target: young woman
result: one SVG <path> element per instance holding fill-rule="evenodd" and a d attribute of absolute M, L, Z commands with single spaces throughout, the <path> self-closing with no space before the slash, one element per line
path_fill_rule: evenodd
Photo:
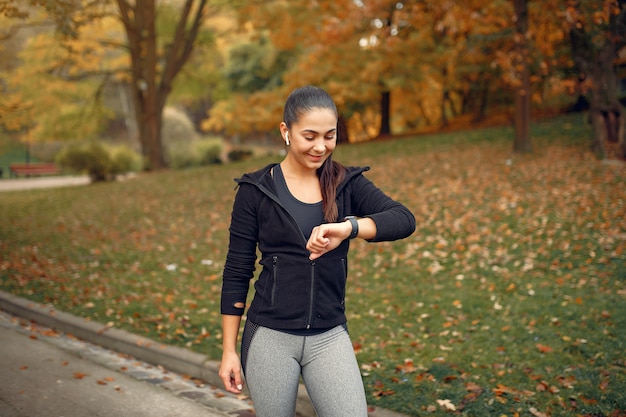
<path fill-rule="evenodd" d="M 238 179 L 239 186 L 232 212 L 229 249 L 224 267 L 221 306 L 223 321 L 223 355 L 219 373 L 228 392 L 241 393 L 244 373 L 257 417 L 294 417 L 298 387 L 301 376 L 319 417 L 367 417 L 367 406 L 362 379 L 347 329 L 345 311 L 345 291 L 348 267 L 347 258 L 350 239 L 361 238 L 370 241 L 389 241 L 408 237 L 415 229 L 415 218 L 406 207 L 388 197 L 362 174 L 370 168 L 347 168 L 331 159 L 336 145 L 338 114 L 332 98 L 321 88 L 307 86 L 294 90 L 286 100 L 280 131 L 288 150 L 284 160 Z M 260 253 L 262 270 L 255 284 L 255 294 L 248 311 L 241 344 L 241 359 L 237 353 L 237 341 L 250 281 L 254 274 L 257 248 Z"/>

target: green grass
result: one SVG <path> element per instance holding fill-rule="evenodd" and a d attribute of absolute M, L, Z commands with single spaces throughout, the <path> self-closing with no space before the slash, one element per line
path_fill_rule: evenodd
<path fill-rule="evenodd" d="M 470 416 L 612 416 L 626 407 L 626 168 L 597 162 L 587 149 L 591 130 L 579 114 L 536 124 L 532 130 L 535 152 L 529 156 L 512 154 L 512 130 L 504 127 L 339 147 L 335 159 L 350 165 L 372 165 L 366 176 L 416 213 L 417 232 L 405 241 L 377 244 L 353 242 L 347 306 L 350 327 L 370 404 L 417 416 L 441 416 L 454 413 Z M 85 187 L 3 193 L 0 198 L 0 289 L 146 336 L 220 358 L 221 335 L 219 309 L 220 278 L 226 251 L 235 177 L 273 161 L 270 157 L 235 164 L 139 176 L 130 181 Z"/>

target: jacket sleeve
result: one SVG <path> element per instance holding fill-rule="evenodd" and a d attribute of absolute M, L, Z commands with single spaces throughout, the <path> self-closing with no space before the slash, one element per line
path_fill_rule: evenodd
<path fill-rule="evenodd" d="M 391 241 L 408 237 L 415 231 L 416 225 L 415 217 L 408 208 L 388 196 L 378 188 L 368 179 L 361 174 L 354 179 L 351 195 L 354 212 L 353 214 L 360 217 L 370 217 L 376 224 L 377 231 L 375 238 L 368 240 L 372 242 Z"/>
<path fill-rule="evenodd" d="M 245 307 L 236 307 L 238 303 L 245 305 L 250 283 L 250 279 L 254 276 L 258 230 L 258 226 L 252 186 L 243 183 L 238 190 L 233 207 L 231 218 L 229 246 L 224 268 L 221 296 L 221 314 L 232 315 L 243 315 Z"/>

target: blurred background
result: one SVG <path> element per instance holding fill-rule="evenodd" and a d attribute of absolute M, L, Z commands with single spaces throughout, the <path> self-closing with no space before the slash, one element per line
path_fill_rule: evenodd
<path fill-rule="evenodd" d="M 594 126 L 588 145 L 601 158 L 624 159 L 626 151 L 623 104 L 626 93 L 626 59 L 625 38 L 626 4 L 616 0 L 482 0 L 460 1 L 319 0 L 315 1 L 201 0 L 0 0 L 0 165 L 4 177 L 10 176 L 10 163 L 55 162 L 62 168 L 81 172 L 105 158 L 110 173 L 194 166 L 235 160 L 283 146 L 277 136 L 284 100 L 292 89 L 308 83 L 327 88 L 339 106 L 342 140 L 353 143 L 394 136 L 496 125 L 515 125 L 514 151 L 532 151 L 529 122 L 566 112 L 589 111 L 589 121 Z M 93 179 L 106 179 L 111 175 L 95 173 Z"/>

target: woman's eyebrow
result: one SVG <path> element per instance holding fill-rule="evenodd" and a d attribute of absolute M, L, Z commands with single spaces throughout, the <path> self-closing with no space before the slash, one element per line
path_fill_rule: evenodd
<path fill-rule="evenodd" d="M 305 129 L 301 132 L 304 134 L 307 133 L 318 134 L 318 132 L 312 129 Z M 326 134 L 333 133 L 337 131 L 337 128 L 333 128 L 329 130 L 324 134 Z"/>

